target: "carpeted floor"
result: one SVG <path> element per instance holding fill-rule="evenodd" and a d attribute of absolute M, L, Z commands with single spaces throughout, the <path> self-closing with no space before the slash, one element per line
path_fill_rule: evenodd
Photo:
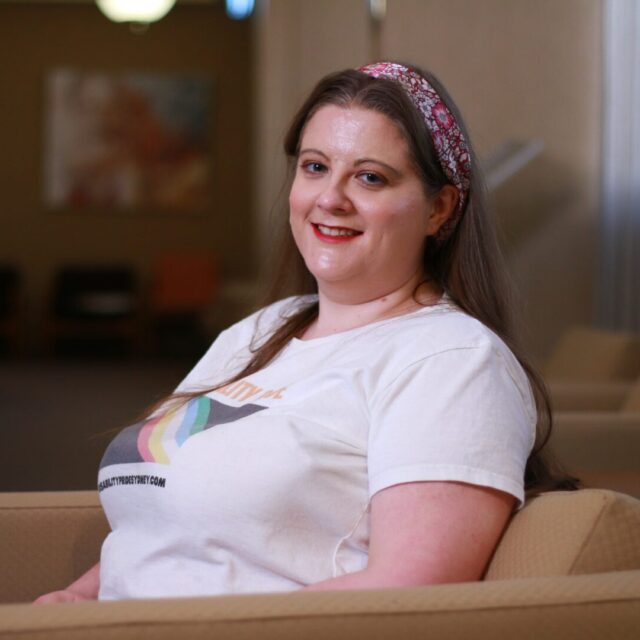
<path fill-rule="evenodd" d="M 0 491 L 94 489 L 96 482 L 97 467 L 105 447 L 118 429 L 133 423 L 148 406 L 171 391 L 194 364 L 190 360 L 128 361 L 102 361 L 69 360 L 65 361 L 6 361 L 0 363 Z"/>

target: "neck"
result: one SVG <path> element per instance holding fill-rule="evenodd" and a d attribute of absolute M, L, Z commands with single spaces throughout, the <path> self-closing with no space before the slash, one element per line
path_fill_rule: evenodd
<path fill-rule="evenodd" d="M 301 338 L 305 340 L 323 337 L 350 330 L 389 318 L 410 313 L 426 306 L 436 304 L 442 296 L 442 291 L 437 285 L 416 275 L 400 287 L 390 292 L 368 300 L 359 300 L 351 301 L 332 296 L 330 292 L 319 290 L 319 313 L 317 318 L 307 329 Z"/>

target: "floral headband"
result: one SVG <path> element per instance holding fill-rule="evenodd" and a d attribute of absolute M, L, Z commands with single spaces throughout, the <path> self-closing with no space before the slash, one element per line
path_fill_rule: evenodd
<path fill-rule="evenodd" d="M 374 78 L 384 78 L 397 82 L 403 89 L 422 116 L 431 135 L 440 164 L 446 177 L 458 189 L 459 197 L 457 209 L 441 227 L 435 237 L 438 242 L 444 241 L 451 233 L 462 216 L 469 192 L 470 184 L 471 162 L 469 146 L 453 115 L 435 90 L 424 77 L 403 65 L 389 62 L 380 62 L 361 66 L 358 70 Z"/>

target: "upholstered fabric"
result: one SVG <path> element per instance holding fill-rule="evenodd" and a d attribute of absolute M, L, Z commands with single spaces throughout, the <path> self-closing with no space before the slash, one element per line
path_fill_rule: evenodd
<path fill-rule="evenodd" d="M 108 532 L 108 525 L 98 500 L 97 492 L 79 492 L 0 493 L 0 602 L 28 601 L 43 593 L 64 587 L 97 562 L 102 541 Z"/>
<path fill-rule="evenodd" d="M 490 580 L 542 576 L 576 575 L 611 571 L 640 569 L 640 501 L 626 495 L 597 489 L 586 489 L 576 492 L 555 492 L 542 495 L 529 501 L 526 507 L 516 514 L 509 525 L 493 557 L 485 579 Z"/>
<path fill-rule="evenodd" d="M 528 502 L 513 518 L 492 561 L 486 582 L 403 589 L 335 592 L 301 592 L 284 594 L 81 603 L 39 606 L 28 604 L 0 604 L 0 640 L 205 640 L 248 640 L 349 639 L 366 638 L 370 640 L 394 639 L 495 640 L 501 638 L 571 640 L 612 637 L 618 640 L 636 640 L 640 621 L 640 502 L 627 496 L 599 490 L 545 494 Z M 0 494 L 0 600 L 27 602 L 40 593 L 62 587 L 96 561 L 107 525 L 94 492 L 70 492 L 66 493 Z"/>
<path fill-rule="evenodd" d="M 210 640 L 247 640 L 251 639 L 272 640 L 350 640 L 425 639 L 454 640 L 514 638 L 518 640 L 608 638 L 619 640 L 636 640 L 640 621 L 640 571 L 585 576 L 528 579 L 404 589 L 235 596 L 211 598 L 63 604 L 37 607 L 30 605 L 7 605 L 0 607 L 0 639 L 41 640 Z"/>
<path fill-rule="evenodd" d="M 640 374 L 640 336 L 619 332 L 610 332 L 587 327 L 572 327 L 561 339 L 549 359 L 545 368 L 546 377 L 550 380 L 594 381 L 619 380 L 635 380 Z"/>

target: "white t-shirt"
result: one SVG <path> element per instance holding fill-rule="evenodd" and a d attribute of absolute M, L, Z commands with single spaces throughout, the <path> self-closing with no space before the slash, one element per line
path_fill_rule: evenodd
<path fill-rule="evenodd" d="M 254 375 L 187 402 L 186 406 L 125 429 L 106 450 L 97 479 L 101 500 L 112 529 L 102 548 L 100 599 L 190 596 L 290 590 L 367 567 L 370 499 L 379 490 L 402 482 L 438 480 L 458 481 L 500 489 L 522 501 L 525 463 L 534 441 L 536 414 L 528 379 L 512 354 L 495 334 L 445 300 L 438 305 L 334 335 L 306 341 L 294 339 L 271 364 Z M 200 390 L 230 378 L 247 362 L 252 338 L 265 339 L 284 315 L 309 299 L 297 298 L 280 302 L 224 331 L 178 389 Z"/>

